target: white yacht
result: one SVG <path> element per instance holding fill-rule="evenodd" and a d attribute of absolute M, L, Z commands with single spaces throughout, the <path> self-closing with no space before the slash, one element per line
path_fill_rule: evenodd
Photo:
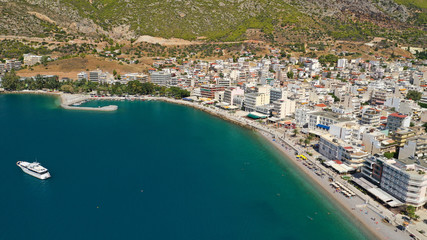
<path fill-rule="evenodd" d="M 42 166 L 37 162 L 30 163 L 28 162 L 22 161 L 18 161 L 17 164 L 24 172 L 30 175 L 40 179 L 46 179 L 51 177 L 51 176 L 47 169 Z"/>

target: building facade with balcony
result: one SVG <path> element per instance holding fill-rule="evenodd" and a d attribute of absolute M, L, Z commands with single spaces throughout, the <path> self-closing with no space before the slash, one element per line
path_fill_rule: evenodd
<path fill-rule="evenodd" d="M 273 104 L 274 105 L 273 112 L 273 116 L 274 116 L 280 119 L 284 119 L 286 116 L 290 116 L 291 115 L 295 112 L 295 108 L 296 102 L 292 100 L 288 99 L 279 99 L 281 100 L 274 101 Z"/>
<path fill-rule="evenodd" d="M 224 91 L 224 87 L 222 86 L 214 85 L 210 84 L 212 85 L 202 85 L 200 89 L 201 95 L 204 99 L 205 98 L 215 99 L 215 93 L 217 92 Z"/>
<path fill-rule="evenodd" d="M 162 86 L 166 86 L 171 81 L 171 77 L 172 77 L 170 73 L 167 73 L 163 71 L 159 71 L 161 72 L 152 72 L 150 75 L 150 81 L 154 84 L 155 84 Z"/>
<path fill-rule="evenodd" d="M 403 147 L 400 148 L 398 159 L 415 158 L 422 159 L 427 158 L 427 136 L 423 135 L 425 136 L 417 136 L 407 139 L 407 140 Z"/>
<path fill-rule="evenodd" d="M 268 104 L 270 103 L 270 99 L 269 94 L 263 93 L 247 93 L 246 95 L 245 93 L 244 105 L 245 111 L 248 111 L 253 112 L 251 111 L 256 111 L 256 107 Z"/>
<path fill-rule="evenodd" d="M 392 138 L 396 143 L 396 146 L 399 147 L 403 147 L 408 139 L 416 135 L 415 131 L 412 131 L 414 130 L 407 128 L 403 128 L 405 129 L 399 129 L 395 131 L 391 134 Z"/>
<path fill-rule="evenodd" d="M 403 114 L 397 113 L 393 113 L 389 115 L 387 119 L 387 129 L 389 129 L 391 131 L 395 131 L 399 128 L 404 127 L 409 127 L 410 125 L 411 117 Z"/>
<path fill-rule="evenodd" d="M 339 160 L 344 162 L 354 167 L 361 167 L 365 159 L 368 155 L 362 148 L 361 144 L 348 142 L 338 139 L 334 136 L 330 134 L 325 134 L 320 136 L 319 143 L 319 153 L 325 157 L 331 160 Z"/>
<path fill-rule="evenodd" d="M 361 123 L 363 125 L 367 125 L 376 126 L 380 124 L 380 111 L 376 109 L 372 108 L 364 109 L 364 110 L 362 114 Z"/>
<path fill-rule="evenodd" d="M 416 207 L 420 207 L 427 203 L 427 163 L 416 160 L 410 159 L 403 160 L 387 159 L 383 157 L 372 156 L 367 158 L 366 157 L 362 170 L 363 176 L 380 187 L 384 191 L 406 204 L 412 205 Z"/>
<path fill-rule="evenodd" d="M 234 100 L 236 95 L 244 96 L 244 90 L 239 87 L 231 87 L 224 90 L 224 99 L 223 101 L 231 105 L 235 105 Z"/>

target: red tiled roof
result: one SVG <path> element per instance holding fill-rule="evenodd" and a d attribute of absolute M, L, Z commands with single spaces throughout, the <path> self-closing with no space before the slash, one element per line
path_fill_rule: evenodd
<path fill-rule="evenodd" d="M 354 149 L 350 146 L 346 146 L 348 147 L 344 147 L 344 149 L 349 150 L 350 149 Z"/>
<path fill-rule="evenodd" d="M 318 104 L 314 106 L 325 108 L 323 107 L 327 107 L 327 105 L 326 105 L 322 103 L 323 104 Z"/>
<path fill-rule="evenodd" d="M 384 116 L 383 116 L 379 119 L 384 120 L 388 118 Z"/>
<path fill-rule="evenodd" d="M 393 113 L 389 115 L 395 117 L 404 118 L 408 116 L 398 113 Z"/>

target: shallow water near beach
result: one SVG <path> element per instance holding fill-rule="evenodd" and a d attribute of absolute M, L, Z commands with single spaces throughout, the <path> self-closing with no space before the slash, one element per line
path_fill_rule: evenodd
<path fill-rule="evenodd" d="M 3 172 L 0 176 L 0 207 L 0 239 L 228 239 L 369 239 L 367 235 L 337 208 L 335 203 L 325 197 L 291 164 L 281 160 L 282 156 L 263 139 L 253 132 L 192 108 L 163 102 L 115 101 L 88 102 L 86 106 L 114 104 L 120 106 L 117 112 L 96 112 L 65 110 L 60 108 L 57 98 L 49 96 L 0 94 L 0 123 L 1 129 L 0 148 L 2 155 L 0 162 Z M 44 181 L 39 180 L 24 173 L 14 164 L 18 161 L 32 161 L 36 159 L 51 172 L 52 178 Z"/>

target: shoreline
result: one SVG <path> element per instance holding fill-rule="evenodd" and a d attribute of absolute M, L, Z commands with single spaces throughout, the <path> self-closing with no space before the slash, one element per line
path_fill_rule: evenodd
<path fill-rule="evenodd" d="M 371 201 L 366 205 L 366 199 L 370 200 L 368 196 L 364 195 L 365 199 L 361 197 L 356 196 L 358 200 L 358 205 L 354 206 L 355 201 L 350 202 L 351 199 L 345 199 L 343 195 L 339 193 L 334 193 L 334 191 L 329 185 L 329 183 L 324 181 L 312 171 L 302 165 L 302 161 L 298 161 L 289 151 L 297 151 L 301 154 L 305 154 L 309 161 L 311 161 L 318 167 L 315 161 L 306 155 L 304 150 L 299 149 L 296 143 L 291 143 L 291 139 L 281 138 L 274 129 L 270 129 L 252 120 L 245 119 L 245 118 L 233 115 L 225 110 L 221 110 L 215 107 L 205 106 L 197 103 L 163 97 L 152 97 L 148 96 L 131 98 L 115 97 L 94 98 L 87 95 L 68 94 L 75 98 L 84 97 L 79 101 L 86 100 L 110 100 L 110 101 L 127 99 L 134 100 L 142 100 L 159 101 L 181 105 L 200 110 L 214 116 L 254 131 L 259 135 L 281 154 L 285 159 L 280 161 L 285 161 L 293 165 L 301 174 L 306 175 L 311 183 L 318 192 L 334 202 L 331 202 L 341 213 L 346 215 L 350 221 L 356 223 L 354 227 L 363 231 L 365 234 L 374 239 L 382 239 L 386 240 L 393 239 L 411 239 L 401 232 L 394 232 L 395 226 L 383 223 L 380 219 L 387 214 L 382 215 L 378 213 L 381 209 L 376 213 L 370 204 L 376 201 Z M 58 96 L 61 102 L 59 107 L 63 107 L 64 101 L 63 96 L 66 94 L 59 92 L 29 91 L 23 92 L 8 92 L 11 93 L 32 94 L 51 95 Z M 374 216 L 378 219 L 376 225 L 372 225 L 372 218 L 369 222 L 369 216 Z M 359 195 L 363 194 L 350 185 L 345 185 Z M 279 136 L 274 139 L 282 142 L 273 141 L 273 136 Z M 98 110 L 98 108 L 84 109 L 87 110 Z M 336 180 L 341 180 L 338 175 Z"/>
<path fill-rule="evenodd" d="M 340 210 L 340 214 L 345 214 L 345 217 L 350 219 L 348 220 L 357 224 L 355 227 L 359 228 L 359 226 L 363 227 L 362 231 L 372 239 L 387 239 L 382 236 L 373 228 L 369 225 L 357 217 L 346 204 L 343 203 L 336 195 L 332 195 L 324 185 L 317 179 L 315 175 L 311 173 L 308 169 L 298 164 L 297 160 L 291 158 L 295 158 L 275 144 L 266 136 L 261 133 L 257 132 L 263 140 L 269 142 L 272 147 L 279 152 L 279 154 L 285 157 L 284 161 L 293 166 L 302 175 L 306 176 L 311 185 L 315 185 L 314 188 L 322 195 L 338 204 L 333 206 Z"/>
<path fill-rule="evenodd" d="M 381 215 L 375 213 L 365 204 L 359 208 L 350 206 L 352 203 L 348 201 L 340 193 L 334 193 L 328 183 L 325 185 L 318 176 L 307 168 L 303 166 L 301 162 L 297 161 L 295 157 L 288 152 L 277 142 L 273 142 L 271 137 L 265 134 L 273 134 L 267 129 L 260 129 L 249 124 L 239 121 L 231 116 L 217 110 L 191 102 L 180 100 L 153 97 L 149 99 L 188 106 L 200 110 L 209 114 L 251 130 L 253 130 L 278 151 L 281 155 L 285 157 L 287 162 L 295 166 L 298 171 L 309 178 L 309 180 L 319 193 L 338 204 L 334 206 L 337 207 L 341 213 L 346 215 L 350 221 L 356 223 L 355 228 L 357 228 L 373 239 L 382 239 L 386 240 L 395 239 L 410 239 L 403 234 L 394 232 L 395 226 L 388 224 L 387 225 L 381 221 Z M 369 222 L 369 216 L 376 216 L 378 224 L 372 225 L 375 221 Z M 290 148 L 297 149 L 290 144 L 283 142 L 285 144 Z M 370 212 L 370 215 L 362 213 L 366 211 Z M 364 204 L 363 199 L 359 197 L 359 199 Z M 301 155 L 303 151 L 298 150 Z M 354 188 L 352 189 L 361 193 L 359 191 Z M 381 228 L 374 226 L 378 226 L 380 223 Z"/>

